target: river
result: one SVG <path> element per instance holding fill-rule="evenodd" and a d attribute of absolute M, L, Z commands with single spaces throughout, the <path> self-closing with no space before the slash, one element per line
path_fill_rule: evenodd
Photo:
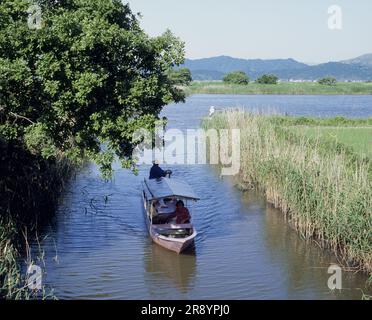
<path fill-rule="evenodd" d="M 367 277 L 362 274 L 343 272 L 343 290 L 335 292 L 328 290 L 327 281 L 330 276 L 327 272 L 331 263 L 337 263 L 337 259 L 332 253 L 320 248 L 313 242 L 305 241 L 287 225 L 281 213 L 268 204 L 262 196 L 253 191 L 244 193 L 235 188 L 231 179 L 221 179 L 214 168 L 206 165 L 176 166 L 172 168 L 175 176 L 187 180 L 202 200 L 192 205 L 193 221 L 198 233 L 194 251 L 184 255 L 174 254 L 152 243 L 145 226 L 140 195 L 140 182 L 148 173 L 149 167 L 142 166 L 138 176 L 117 167 L 113 180 L 109 182 L 101 181 L 96 166 L 90 165 L 80 172 L 68 185 L 54 219 L 40 237 L 46 271 L 43 278 L 44 284 L 52 287 L 56 296 L 62 299 L 360 299 Z M 218 109 L 226 107 L 236 107 L 254 110 L 266 110 L 298 115 L 333 116 L 340 115 L 354 117 L 372 116 L 372 96 L 265 96 L 195 95 L 188 98 L 186 104 L 168 105 L 162 113 L 169 118 L 169 128 L 199 128 L 201 118 L 207 114 L 212 104 Z M 32 246 L 34 254 L 40 250 L 36 242 Z"/>

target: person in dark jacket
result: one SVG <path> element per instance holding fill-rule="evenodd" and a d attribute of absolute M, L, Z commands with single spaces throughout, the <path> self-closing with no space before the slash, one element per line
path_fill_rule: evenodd
<path fill-rule="evenodd" d="M 161 169 L 159 165 L 159 161 L 157 160 L 156 159 L 153 163 L 153 165 L 150 171 L 150 175 L 149 179 L 159 179 L 166 176 L 168 172 Z"/>

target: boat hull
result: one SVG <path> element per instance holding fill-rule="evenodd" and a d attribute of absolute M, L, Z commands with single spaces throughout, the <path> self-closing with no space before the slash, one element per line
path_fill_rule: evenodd
<path fill-rule="evenodd" d="M 179 254 L 180 254 L 189 248 L 193 245 L 194 245 L 194 237 L 191 239 L 184 241 L 178 241 L 178 242 L 170 240 L 166 240 L 158 237 L 158 236 L 150 234 L 153 241 L 157 244 L 167 249 L 175 252 Z"/>

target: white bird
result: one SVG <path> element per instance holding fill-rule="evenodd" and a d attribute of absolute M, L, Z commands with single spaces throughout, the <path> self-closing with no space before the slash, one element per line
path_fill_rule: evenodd
<path fill-rule="evenodd" d="M 210 117 L 214 115 L 213 114 L 215 113 L 215 107 L 213 106 L 211 106 L 209 111 L 209 115 Z"/>

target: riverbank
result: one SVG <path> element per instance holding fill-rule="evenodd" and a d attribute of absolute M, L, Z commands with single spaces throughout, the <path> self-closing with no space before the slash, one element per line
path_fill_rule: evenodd
<path fill-rule="evenodd" d="M 27 258 L 27 265 L 33 265 L 33 257 L 29 256 L 28 241 L 36 236 L 43 226 L 47 225 L 54 213 L 60 195 L 67 181 L 74 171 L 74 166 L 62 156 L 57 159 L 46 160 L 27 151 L 20 145 L 6 142 L 0 139 L 0 152 L 2 159 L 0 166 L 1 177 L 0 182 L 0 192 L 1 196 L 0 203 L 0 299 L 27 299 L 32 298 L 34 293 L 26 288 L 26 275 L 22 273 L 20 263 L 21 256 Z M 41 298 L 50 297 L 48 292 L 43 290 L 41 294 Z M 39 257 L 39 263 L 42 263 L 42 257 Z"/>
<path fill-rule="evenodd" d="M 337 83 L 335 86 L 321 85 L 317 83 L 309 82 L 299 83 L 283 82 L 273 85 L 258 84 L 253 82 L 246 85 L 230 85 L 220 81 L 193 81 L 185 90 L 187 95 L 198 94 L 236 94 L 259 95 L 271 95 L 269 94 L 278 95 L 372 95 L 372 83 Z"/>
<path fill-rule="evenodd" d="M 331 249 L 345 265 L 372 273 L 372 242 L 370 236 L 372 225 L 372 170 L 371 159 L 355 149 L 355 145 L 344 140 L 320 135 L 309 134 L 298 126 L 305 126 L 309 128 L 324 127 L 328 125 L 337 126 L 339 135 L 345 125 L 348 130 L 358 126 L 370 131 L 370 120 L 355 120 L 339 119 L 315 120 L 317 119 L 258 115 L 236 111 L 216 113 L 213 118 L 205 120 L 203 125 L 206 129 L 239 128 L 241 132 L 241 170 L 239 176 L 239 184 L 243 189 L 256 188 L 264 192 L 268 201 L 283 212 L 288 221 L 304 238 L 316 240 L 320 245 Z M 353 141 L 358 140 L 358 135 L 354 135 Z"/>

